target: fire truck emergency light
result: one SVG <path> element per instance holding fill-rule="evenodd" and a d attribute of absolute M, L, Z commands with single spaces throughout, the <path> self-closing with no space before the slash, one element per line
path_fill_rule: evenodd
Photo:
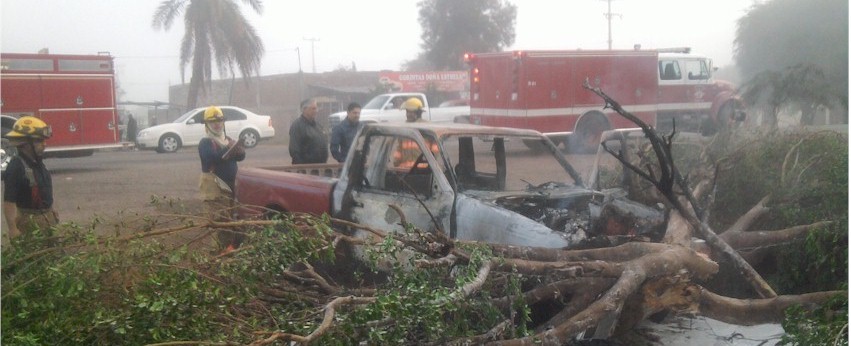
<path fill-rule="evenodd" d="M 476 58 L 475 54 L 471 53 L 465 53 L 463 56 L 465 64 L 466 63 L 472 63 L 475 59 Z"/>

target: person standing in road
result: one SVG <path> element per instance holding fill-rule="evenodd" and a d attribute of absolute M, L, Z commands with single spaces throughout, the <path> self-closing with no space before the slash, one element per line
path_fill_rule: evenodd
<path fill-rule="evenodd" d="M 128 114 L 128 119 L 126 129 L 127 138 L 128 142 L 133 143 L 135 143 L 138 130 L 137 127 L 137 123 L 135 119 L 134 118 L 132 113 Z"/>
<path fill-rule="evenodd" d="M 235 204 L 234 196 L 235 180 L 238 168 L 237 162 L 245 159 L 245 152 L 242 144 L 226 136 L 224 117 L 220 107 L 210 106 L 204 111 L 204 119 L 206 136 L 200 140 L 198 147 L 202 171 L 199 186 L 206 212 L 212 220 L 217 221 L 230 220 Z M 217 235 L 219 246 L 227 251 L 237 248 L 243 240 L 243 234 L 229 230 L 220 230 Z"/>
<path fill-rule="evenodd" d="M 311 99 L 307 99 L 301 103 L 301 109 L 302 113 L 300 117 L 294 121 L 289 130 L 289 152 L 292 159 L 292 164 L 307 164 L 326 163 L 329 155 L 328 142 L 326 134 L 316 120 L 317 114 L 317 105 L 315 100 Z"/>
<path fill-rule="evenodd" d="M 14 123 L 12 130 L 6 135 L 12 145 L 16 147 L 18 154 L 9 162 L 4 178 L 3 202 L 2 209 L 8 227 L 10 240 L 21 235 L 28 236 L 38 233 L 46 237 L 52 237 L 54 228 L 59 222 L 57 213 L 53 209 L 53 198 L 52 181 L 50 173 L 42 162 L 45 146 L 45 140 L 51 137 L 52 133 L 50 126 L 40 119 L 32 116 L 23 116 Z"/>
<path fill-rule="evenodd" d="M 359 121 L 361 109 L 361 105 L 352 101 L 347 107 L 347 117 L 332 129 L 330 147 L 331 155 L 340 163 L 344 162 L 357 133 L 361 126 Z"/>
<path fill-rule="evenodd" d="M 411 97 L 401 106 L 406 112 L 406 122 L 426 122 L 428 121 L 422 118 L 423 111 L 423 104 L 421 100 L 415 97 Z"/>

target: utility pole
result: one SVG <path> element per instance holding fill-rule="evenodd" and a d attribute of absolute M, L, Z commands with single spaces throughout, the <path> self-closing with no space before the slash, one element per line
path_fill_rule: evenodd
<path fill-rule="evenodd" d="M 318 38 L 306 38 L 306 37 L 302 39 L 311 42 L 311 50 L 313 73 L 316 73 L 315 57 L 315 53 L 314 46 L 315 42 L 321 40 Z"/>
<path fill-rule="evenodd" d="M 299 100 L 303 100 L 303 94 L 304 76 L 302 68 L 300 53 L 300 49 L 301 48 L 297 47 L 295 49 L 297 53 L 298 59 L 299 68 L 298 73 L 298 80 Z"/>
<path fill-rule="evenodd" d="M 303 72 L 302 71 L 302 68 L 300 54 L 300 48 L 298 47 L 296 47 L 295 50 L 297 53 L 299 69 L 299 73 Z"/>
<path fill-rule="evenodd" d="M 603 14 L 606 18 L 608 22 L 608 49 L 612 51 L 612 32 L 611 25 L 612 17 L 617 16 L 622 18 L 622 14 L 612 13 L 611 8 L 611 4 L 612 0 L 602 0 L 607 2 L 608 9 L 607 12 Z"/>

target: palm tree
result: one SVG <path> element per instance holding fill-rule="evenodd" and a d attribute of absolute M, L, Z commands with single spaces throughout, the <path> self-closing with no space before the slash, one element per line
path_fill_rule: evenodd
<path fill-rule="evenodd" d="M 211 81 L 212 62 L 215 57 L 219 75 L 234 75 L 234 67 L 238 68 L 244 78 L 250 79 L 252 73 L 259 70 L 260 61 L 264 53 L 264 47 L 260 37 L 242 14 L 235 0 L 163 0 L 153 15 L 152 26 L 157 29 L 169 30 L 174 21 L 180 14 L 184 12 L 185 33 L 180 48 L 180 66 L 182 74 L 191 58 L 192 71 L 187 102 L 188 109 L 195 109 L 199 90 L 205 90 L 205 81 L 208 85 Z M 242 0 L 258 13 L 262 13 L 262 0 Z"/>

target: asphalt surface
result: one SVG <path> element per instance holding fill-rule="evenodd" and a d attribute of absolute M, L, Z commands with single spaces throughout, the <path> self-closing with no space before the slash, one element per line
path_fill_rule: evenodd
<path fill-rule="evenodd" d="M 154 151 L 121 150 L 115 151 L 100 151 L 89 157 L 73 158 L 47 158 L 45 163 L 52 175 L 54 191 L 54 207 L 62 222 L 73 222 L 83 225 L 91 223 L 94 219 L 113 220 L 129 213 L 143 213 L 156 208 L 152 201 L 186 207 L 187 211 L 199 210 L 200 206 L 198 186 L 200 163 L 196 147 L 188 147 L 171 154 L 159 154 Z M 247 150 L 246 158 L 239 166 L 265 166 L 289 164 L 291 160 L 285 145 L 262 142 L 257 146 Z M 7 226 L 4 219 L 2 223 L 2 232 L 5 237 Z"/>

